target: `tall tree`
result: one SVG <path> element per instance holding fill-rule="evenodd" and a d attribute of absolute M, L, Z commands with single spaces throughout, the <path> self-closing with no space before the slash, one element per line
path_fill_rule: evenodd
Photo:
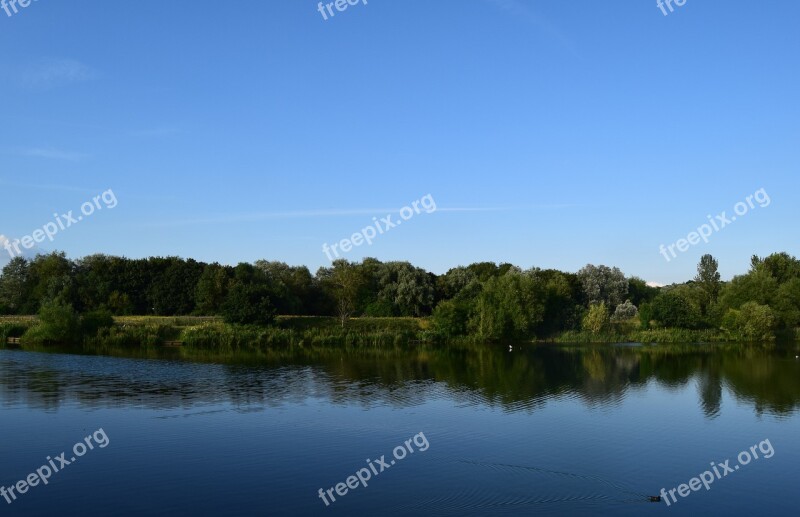
<path fill-rule="evenodd" d="M 701 257 L 697 267 L 697 275 L 694 280 L 703 293 L 700 306 L 702 316 L 708 315 L 708 308 L 717 301 L 721 289 L 720 274 L 718 271 L 718 262 L 711 254 L 706 254 Z"/>
<path fill-rule="evenodd" d="M 24 257 L 14 257 L 2 270 L 2 276 L 0 276 L 0 307 L 13 314 L 21 314 L 33 312 L 34 305 L 38 305 L 32 298 L 32 283 L 30 273 L 30 264 Z"/>
<path fill-rule="evenodd" d="M 419 316 L 432 309 L 434 298 L 434 285 L 427 273 L 422 268 L 416 268 L 407 262 L 387 262 L 380 270 L 378 276 L 380 290 L 378 299 L 387 301 L 393 308 L 394 315 L 407 316 Z"/>
<path fill-rule="evenodd" d="M 357 264 L 352 263 L 344 259 L 339 259 L 333 262 L 333 268 L 320 268 L 318 276 L 325 287 L 332 295 L 336 301 L 336 311 L 343 329 L 348 319 L 354 314 L 357 308 L 358 297 L 365 280 Z"/>
<path fill-rule="evenodd" d="M 206 266 L 198 281 L 196 288 L 196 312 L 202 315 L 212 315 L 219 314 L 228 292 L 230 281 L 229 269 L 222 266 L 216 263 Z"/>
<path fill-rule="evenodd" d="M 533 274 L 511 269 L 503 275 L 489 278 L 477 298 L 469 325 L 475 333 L 485 339 L 496 340 L 521 339 L 530 335 L 541 322 L 545 313 L 545 288 L 542 281 Z"/>
<path fill-rule="evenodd" d="M 577 273 L 583 287 L 585 297 L 589 305 L 603 302 L 610 307 L 615 307 L 625 301 L 628 290 L 628 283 L 623 273 L 617 267 L 611 268 L 603 265 L 597 266 L 589 264 Z"/>

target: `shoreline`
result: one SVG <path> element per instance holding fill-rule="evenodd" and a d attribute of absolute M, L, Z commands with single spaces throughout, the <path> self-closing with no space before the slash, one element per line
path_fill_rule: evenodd
<path fill-rule="evenodd" d="M 165 317 L 161 316 L 119 316 L 109 325 L 87 331 L 82 329 L 77 331 L 74 338 L 63 342 L 55 342 L 39 338 L 35 330 L 39 325 L 37 316 L 0 316 L 0 348 L 26 348 L 56 345 L 85 346 L 92 348 L 146 349 L 151 348 L 180 348 L 222 352 L 245 351 L 259 351 L 309 346 L 394 348 L 400 346 L 428 345 L 519 344 L 614 344 L 637 343 L 647 344 L 694 343 L 771 344 L 777 342 L 796 342 L 800 336 L 800 329 L 784 333 L 771 340 L 755 340 L 742 339 L 727 331 L 716 329 L 691 330 L 670 328 L 656 329 L 635 329 L 598 333 L 587 331 L 565 331 L 549 337 L 502 341 L 488 341 L 472 335 L 447 338 L 436 333 L 432 328 L 429 318 L 351 318 L 343 328 L 336 317 L 298 316 L 280 316 L 270 326 L 228 324 L 218 317 L 186 316 Z M 10 339 L 18 342 L 9 345 Z"/>

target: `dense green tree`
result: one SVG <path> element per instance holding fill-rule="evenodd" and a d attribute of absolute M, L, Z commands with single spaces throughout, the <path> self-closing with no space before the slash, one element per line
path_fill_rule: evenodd
<path fill-rule="evenodd" d="M 478 276 L 473 270 L 462 266 L 451 269 L 437 279 L 437 289 L 440 293 L 441 298 L 446 299 L 451 299 L 455 297 L 466 287 L 472 282 L 477 280 Z"/>
<path fill-rule="evenodd" d="M 560 331 L 577 328 L 580 324 L 584 309 L 580 303 L 582 286 L 576 274 L 563 273 L 556 270 L 535 270 L 531 272 L 544 286 L 544 300 L 545 312 L 541 322 L 536 327 L 535 332 L 541 336 L 550 335 Z"/>
<path fill-rule="evenodd" d="M 699 328 L 702 324 L 702 320 L 699 308 L 688 296 L 686 290 L 680 290 L 675 289 L 662 293 L 654 299 L 651 305 L 652 311 L 652 319 L 656 321 L 663 327 L 671 327 L 691 329 Z"/>
<path fill-rule="evenodd" d="M 697 268 L 697 275 L 694 280 L 696 284 L 700 289 L 702 294 L 700 301 L 700 305 L 701 315 L 705 317 L 708 313 L 710 306 L 717 302 L 721 287 L 720 273 L 718 271 L 718 262 L 711 254 L 704 254 L 701 258 Z"/>
<path fill-rule="evenodd" d="M 220 314 L 224 302 L 227 296 L 231 280 L 232 272 L 229 268 L 226 268 L 217 263 L 213 263 L 206 266 L 199 278 L 196 288 L 195 297 L 196 302 L 195 313 L 202 315 L 211 315 Z"/>
<path fill-rule="evenodd" d="M 530 273 L 522 273 L 512 269 L 501 276 L 493 277 L 486 281 L 482 290 L 478 296 L 469 323 L 471 330 L 480 337 L 490 340 L 503 340 L 522 339 L 531 335 L 534 329 L 543 319 L 545 310 L 544 303 L 544 285 Z"/>
<path fill-rule="evenodd" d="M 627 296 L 633 305 L 638 307 L 643 304 L 651 302 L 659 293 L 659 288 L 648 285 L 643 279 L 636 277 L 632 277 L 628 279 L 628 291 Z"/>
<path fill-rule="evenodd" d="M 6 311 L 12 314 L 29 314 L 35 311 L 35 307 L 39 305 L 38 300 L 33 299 L 33 283 L 31 278 L 29 261 L 22 257 L 14 257 L 3 269 L 0 278 L 0 306 L 4 307 Z"/>
<path fill-rule="evenodd" d="M 55 252 L 45 255 L 37 255 L 30 263 L 30 276 L 32 283 L 32 296 L 40 305 L 53 300 L 58 299 L 73 305 L 77 300 L 77 291 L 73 280 L 74 270 L 74 264 L 66 258 L 65 254 Z"/>
<path fill-rule="evenodd" d="M 269 290 L 264 284 L 246 283 L 237 279 L 231 286 L 222 307 L 222 313 L 226 322 L 241 324 L 257 324 L 264 325 L 272 323 L 275 317 L 275 311 L 269 299 Z"/>
<path fill-rule="evenodd" d="M 743 304 L 749 301 L 753 301 L 762 305 L 769 305 L 775 297 L 778 291 L 779 285 L 777 280 L 764 268 L 759 267 L 745 275 L 736 276 L 728 283 L 723 288 L 720 295 L 720 305 L 724 308 L 738 308 Z"/>
<path fill-rule="evenodd" d="M 314 280 L 307 267 L 292 267 L 283 262 L 259 260 L 255 263 L 255 267 L 259 269 L 264 273 L 273 303 L 280 314 L 295 315 L 308 314 L 307 305 L 313 303 L 314 293 Z"/>
<path fill-rule="evenodd" d="M 134 313 L 134 305 L 129 295 L 115 290 L 109 295 L 107 304 L 106 305 L 113 315 L 130 315 Z"/>
<path fill-rule="evenodd" d="M 585 297 L 587 302 L 591 304 L 603 302 L 608 306 L 614 307 L 624 301 L 628 292 L 628 282 L 622 272 L 617 267 L 611 268 L 603 265 L 597 266 L 589 264 L 578 272 L 578 276 L 583 287 Z"/>
<path fill-rule="evenodd" d="M 480 282 L 487 282 L 490 278 L 502 276 L 514 267 L 512 264 L 505 263 L 498 265 L 492 262 L 482 262 L 469 265 L 467 268 Z"/>
<path fill-rule="evenodd" d="M 428 274 L 420 268 L 416 268 L 407 262 L 388 262 L 379 271 L 379 288 L 378 299 L 390 302 L 393 307 L 394 316 L 420 316 L 432 309 L 434 298 L 434 286 Z"/>
<path fill-rule="evenodd" d="M 164 315 L 183 315 L 190 314 L 194 309 L 196 304 L 195 297 L 198 282 L 203 273 L 203 266 L 192 259 L 186 260 L 175 257 L 171 257 L 161 260 L 157 260 L 157 273 L 151 286 L 149 299 L 155 314 Z"/>
<path fill-rule="evenodd" d="M 793 278 L 779 286 L 777 293 L 772 300 L 771 306 L 775 314 L 777 325 L 782 328 L 791 328 L 800 327 L 800 278 Z"/>
<path fill-rule="evenodd" d="M 759 265 L 771 275 L 778 283 L 782 284 L 794 278 L 800 278 L 800 261 L 787 253 L 783 252 L 781 253 L 775 253 L 759 261 Z"/>
<path fill-rule="evenodd" d="M 100 254 L 95 254 L 76 261 L 76 282 L 78 286 L 78 301 L 75 307 L 83 311 L 97 309 L 104 307 L 111 307 L 112 296 L 114 292 L 114 302 L 119 308 L 119 298 L 126 287 L 124 283 L 124 267 L 127 261 L 125 260 Z M 120 310 L 117 314 L 123 314 L 125 309 L 132 311 L 133 307 L 128 306 Z M 128 305 L 130 305 L 130 297 L 128 296 Z"/>

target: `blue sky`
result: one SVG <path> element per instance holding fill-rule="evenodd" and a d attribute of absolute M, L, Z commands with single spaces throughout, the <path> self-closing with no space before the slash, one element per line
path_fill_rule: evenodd
<path fill-rule="evenodd" d="M 336 242 L 429 193 L 440 210 L 413 219 L 344 255 L 350 259 L 408 260 L 439 274 L 456 265 L 486 260 L 575 271 L 587 263 L 617 265 L 627 274 L 662 283 L 691 279 L 702 253 L 716 255 L 724 278 L 747 270 L 750 255 L 784 251 L 797 255 L 800 147 L 799 2 L 689 1 L 665 17 L 652 0 L 589 2 L 574 0 L 368 0 L 324 20 L 314 2 L 304 0 L 81 2 L 37 1 L 10 17 L 0 10 L 0 192 L 0 235 L 18 239 L 111 188 L 119 205 L 99 211 L 40 246 L 76 257 L 99 252 L 128 256 L 175 255 L 225 263 L 271 259 L 315 268 L 329 263 L 321 244 Z M 707 222 L 706 216 L 728 211 L 763 187 L 771 200 L 668 262 L 658 252 Z"/>

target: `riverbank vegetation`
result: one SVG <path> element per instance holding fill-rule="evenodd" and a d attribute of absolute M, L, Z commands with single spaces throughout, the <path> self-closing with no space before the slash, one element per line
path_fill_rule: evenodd
<path fill-rule="evenodd" d="M 780 335 L 796 339 L 800 322 L 800 261 L 784 252 L 752 259 L 749 272 L 722 283 L 715 258 L 702 256 L 696 277 L 684 283 L 655 288 L 637 277 L 626 277 L 618 268 L 588 265 L 576 273 L 537 269 L 523 270 L 510 264 L 479 263 L 454 268 L 439 276 L 405 262 L 383 262 L 369 258 L 357 263 L 339 260 L 312 275 L 307 268 L 266 261 L 226 266 L 176 258 L 130 259 L 97 255 L 74 261 L 55 253 L 30 259 L 16 258 L 3 268 L 0 283 L 0 336 L 4 345 L 9 338 L 20 338 L 20 344 L 79 343 L 116 347 L 159 346 L 173 341 L 201 349 L 231 350 L 313 344 L 383 346 L 421 342 L 464 341 L 659 342 L 768 341 Z"/>

